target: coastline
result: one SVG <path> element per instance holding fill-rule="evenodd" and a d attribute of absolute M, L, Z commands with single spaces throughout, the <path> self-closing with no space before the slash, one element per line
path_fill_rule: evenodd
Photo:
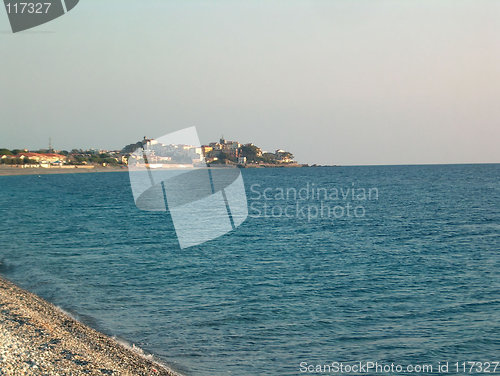
<path fill-rule="evenodd" d="M 0 166 L 0 176 L 38 175 L 61 174 L 90 173 L 115 172 L 124 172 L 128 171 L 128 167 L 106 167 L 96 166 L 92 168 L 62 168 L 58 167 L 46 168 L 28 168 L 14 167 Z M 265 168 L 295 168 L 310 167 L 307 165 L 298 164 L 274 165 L 266 164 L 256 165 L 250 164 L 245 166 L 231 165 L 211 165 L 208 167 L 217 168 L 242 168 L 246 169 Z"/>
<path fill-rule="evenodd" d="M 149 376 L 153 375 L 170 376 L 181 376 L 179 374 L 156 361 L 122 345 L 113 339 L 84 325 L 66 314 L 55 306 L 34 294 L 20 288 L 0 276 L 0 375 L 17 376 L 31 374 L 70 375 L 120 375 Z"/>
<path fill-rule="evenodd" d="M 12 167 L 0 166 L 0 176 L 7 176 L 30 175 L 39 175 L 56 174 L 79 173 L 88 173 L 111 172 L 116 172 L 127 171 L 127 167 L 105 167 L 83 168 L 61 168 L 57 167 L 49 168 L 30 168 Z"/>

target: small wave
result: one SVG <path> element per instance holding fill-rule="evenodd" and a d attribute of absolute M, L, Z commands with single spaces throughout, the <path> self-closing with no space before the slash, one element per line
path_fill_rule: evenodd
<path fill-rule="evenodd" d="M 140 347 L 121 338 L 114 336 L 110 337 L 117 343 L 123 347 L 129 350 L 143 358 L 153 362 L 160 367 L 165 369 L 175 376 L 183 376 L 183 375 L 175 371 L 171 368 L 165 364 L 155 359 L 153 355 L 146 352 Z M 55 306 L 58 311 L 76 321 L 82 322 L 77 315 L 71 313 L 59 306 Z"/>
<path fill-rule="evenodd" d="M 112 338 L 118 343 L 122 346 L 130 350 L 144 358 L 148 359 L 149 360 L 153 360 L 153 355 L 151 354 L 146 353 L 143 349 L 138 346 L 123 339 L 113 336 Z"/>
<path fill-rule="evenodd" d="M 175 376 L 183 376 L 183 375 L 175 371 L 167 365 L 157 360 L 153 355 L 146 352 L 140 347 L 121 338 L 114 336 L 110 337 L 123 347 L 148 360 L 153 362 L 159 366 L 167 370 Z"/>
<path fill-rule="evenodd" d="M 65 315 L 76 321 L 79 321 L 76 317 L 69 312 L 65 310 L 59 306 L 55 305 L 56 309 Z"/>

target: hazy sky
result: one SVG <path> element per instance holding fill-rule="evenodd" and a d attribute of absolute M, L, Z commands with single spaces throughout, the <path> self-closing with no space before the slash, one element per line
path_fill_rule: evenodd
<path fill-rule="evenodd" d="M 378 164 L 500 162 L 500 0 L 401 0 L 397 1 L 355 0 L 294 1 L 214 0 L 81 0 L 79 5 L 63 17 L 30 31 L 12 34 L 4 8 L 0 10 L 0 147 L 45 148 L 51 135 L 55 148 L 68 149 L 80 147 L 120 148 L 145 136 L 156 137 L 193 125 L 197 126 L 202 143 L 217 140 L 222 133 L 226 138 L 255 143 L 267 150 L 288 149 L 302 162 L 329 164 Z"/>

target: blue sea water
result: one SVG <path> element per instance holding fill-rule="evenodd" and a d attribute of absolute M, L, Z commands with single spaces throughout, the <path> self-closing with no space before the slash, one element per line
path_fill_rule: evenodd
<path fill-rule="evenodd" d="M 364 361 L 405 364 L 474 361 L 500 361 L 500 164 L 482 165 L 385 166 L 242 170 L 251 216 L 236 230 L 204 244 L 180 250 L 171 219 L 166 213 L 140 211 L 135 207 L 127 173 L 69 174 L 0 177 L 0 274 L 66 310 L 85 323 L 105 333 L 121 338 L 149 351 L 185 375 L 301 375 L 300 363 L 315 364 Z M 312 212 L 309 218 L 293 213 L 287 217 L 278 215 L 287 207 L 294 208 L 298 204 Z M 281 188 L 308 191 L 306 199 L 278 196 Z M 336 210 L 337 216 L 313 214 L 322 205 Z M 332 196 L 310 197 L 313 187 L 326 189 Z M 376 188 L 377 195 L 363 200 L 360 189 Z M 357 208 L 356 215 L 345 213 L 347 204 Z M 349 189 L 355 189 L 356 196 L 341 197 Z M 269 216 L 261 212 L 264 204 L 270 206 Z"/>

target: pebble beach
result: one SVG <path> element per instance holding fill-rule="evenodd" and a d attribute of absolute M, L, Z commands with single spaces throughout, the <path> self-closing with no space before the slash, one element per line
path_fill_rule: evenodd
<path fill-rule="evenodd" d="M 113 339 L 90 328 L 75 320 L 53 305 L 33 294 L 0 277 L 0 376 L 48 375 L 52 376 L 65 375 L 130 375 L 139 376 L 152 375 L 179 376 L 178 374 L 152 359 L 122 345 Z"/>

